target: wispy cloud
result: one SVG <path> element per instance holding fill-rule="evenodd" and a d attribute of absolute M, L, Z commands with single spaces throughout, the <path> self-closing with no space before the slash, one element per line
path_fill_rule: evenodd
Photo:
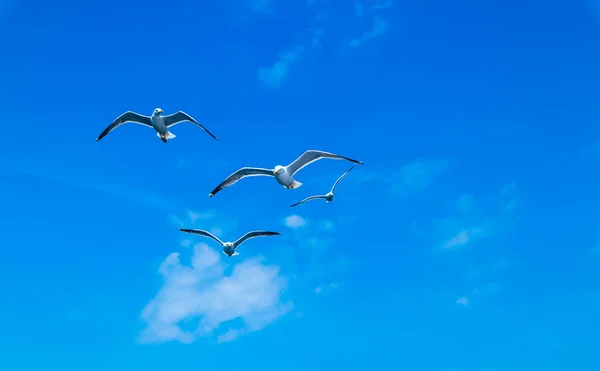
<path fill-rule="evenodd" d="M 464 296 L 457 299 L 456 303 L 463 306 L 468 306 L 469 304 L 469 298 Z"/>
<path fill-rule="evenodd" d="M 500 290 L 501 286 L 500 284 L 496 282 L 490 281 L 476 287 L 472 289 L 470 294 L 467 296 L 463 296 L 457 299 L 456 303 L 463 306 L 470 306 L 474 300 L 478 300 L 479 298 L 495 294 L 496 292 Z"/>
<path fill-rule="evenodd" d="M 313 48 L 319 48 L 321 45 L 321 41 L 322 37 L 326 34 L 322 28 L 312 28 L 308 30 L 312 33 L 312 39 L 311 44 Z"/>
<path fill-rule="evenodd" d="M 459 247 L 467 244 L 483 232 L 482 228 L 476 227 L 472 227 L 474 228 L 470 228 L 462 230 L 457 234 L 448 240 L 442 247 L 445 249 L 449 249 Z"/>
<path fill-rule="evenodd" d="M 296 61 L 298 56 L 303 49 L 301 48 L 297 48 L 280 54 L 278 59 L 271 67 L 262 67 L 257 70 L 257 79 L 270 88 L 279 88 L 285 81 L 289 73 L 291 67 Z"/>
<path fill-rule="evenodd" d="M 418 190 L 427 188 L 440 176 L 448 169 L 448 161 L 444 160 L 430 160 L 418 159 L 402 167 L 396 175 L 401 181 L 402 186 L 410 190 Z"/>
<path fill-rule="evenodd" d="M 465 267 L 462 282 L 471 287 L 467 295 L 460 296 L 456 303 L 463 306 L 468 306 L 492 295 L 498 292 L 501 288 L 499 281 L 504 273 L 510 266 L 514 265 L 514 261 L 509 262 L 509 260 L 503 257 L 494 258 L 485 263 L 478 263 L 474 265 L 469 265 Z"/>
<path fill-rule="evenodd" d="M 378 15 L 374 17 L 374 22 L 372 28 L 368 31 L 364 33 L 359 37 L 351 40 L 347 45 L 351 48 L 357 48 L 369 41 L 387 32 L 389 28 L 388 23 L 380 16 Z"/>
<path fill-rule="evenodd" d="M 99 180 L 95 175 L 85 173 L 85 171 L 75 169 L 71 171 L 65 171 L 55 168 L 48 170 L 42 167 L 30 166 L 22 164 L 17 166 L 13 164 L 5 168 L 20 174 L 39 177 L 44 179 L 74 187 L 97 191 L 116 196 L 124 200 L 143 206 L 162 210 L 163 211 L 171 212 L 182 209 L 179 201 L 158 193 L 128 185 Z"/>
<path fill-rule="evenodd" d="M 304 227 L 307 223 L 307 220 L 302 217 L 298 215 L 290 215 L 284 219 L 284 223 L 287 227 L 295 229 Z"/>
<path fill-rule="evenodd" d="M 465 246 L 477 240 L 494 234 L 503 229 L 509 225 L 514 215 L 514 211 L 518 203 L 518 196 L 516 186 L 513 182 L 502 188 L 500 192 L 488 197 L 491 202 L 482 202 L 476 203 L 476 198 L 472 195 L 461 195 L 455 203 L 455 208 L 451 211 L 454 215 L 444 218 L 434 220 L 434 223 L 440 234 L 445 235 L 443 241 L 440 245 L 441 249 L 450 250 Z"/>
<path fill-rule="evenodd" d="M 335 226 L 334 222 L 328 219 L 324 219 L 320 221 L 320 226 L 322 230 L 327 231 L 333 230 Z"/>
<path fill-rule="evenodd" d="M 231 329 L 226 332 L 218 336 L 217 341 L 218 344 L 223 343 L 230 342 L 236 339 L 240 336 L 244 334 L 244 330 L 233 330 Z"/>
<path fill-rule="evenodd" d="M 287 285 L 287 280 L 279 274 L 279 267 L 274 265 L 266 265 L 261 258 L 246 260 L 233 266 L 231 274 L 225 274 L 227 265 L 223 262 L 220 253 L 200 242 L 194 246 L 190 265 L 182 264 L 179 252 L 174 252 L 167 256 L 159 268 L 159 272 L 164 282 L 157 294 L 142 311 L 141 318 L 147 324 L 138 341 L 144 343 L 152 343 L 172 341 L 190 343 L 202 336 L 212 336 L 226 321 L 231 326 L 218 336 L 217 342 L 224 342 L 233 340 L 242 334 L 262 329 L 294 308 L 291 302 L 283 302 L 280 297 Z M 193 320 L 198 320 L 198 325 L 193 328 L 184 328 Z M 240 322 L 237 328 L 231 328 L 232 320 Z"/>
<path fill-rule="evenodd" d="M 324 292 L 325 291 L 335 290 L 339 288 L 340 284 L 337 282 L 331 282 L 325 285 L 320 285 L 316 287 L 314 291 L 316 294 L 320 294 Z"/>

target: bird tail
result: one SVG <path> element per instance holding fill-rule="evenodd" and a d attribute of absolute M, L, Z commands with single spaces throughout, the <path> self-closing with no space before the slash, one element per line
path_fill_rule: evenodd
<path fill-rule="evenodd" d="M 167 139 L 172 139 L 176 137 L 177 136 L 168 131 L 164 134 L 164 136 L 157 132 L 157 136 L 159 136 L 164 142 Z"/>
<path fill-rule="evenodd" d="M 302 183 L 295 180 L 294 180 L 292 184 L 290 185 L 290 189 L 295 189 L 300 187 L 301 185 L 302 187 Z"/>
<path fill-rule="evenodd" d="M 240 254 L 236 251 L 234 251 L 232 255 L 232 256 L 236 256 Z"/>

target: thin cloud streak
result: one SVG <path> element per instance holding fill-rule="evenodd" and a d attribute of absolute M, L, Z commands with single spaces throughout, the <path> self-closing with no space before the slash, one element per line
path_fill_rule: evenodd
<path fill-rule="evenodd" d="M 280 54 L 279 58 L 271 67 L 262 67 L 257 70 L 256 76 L 259 81 L 271 88 L 279 88 L 287 79 L 291 67 L 296 61 L 298 56 L 303 49 L 304 48 L 295 48 L 295 49 Z"/>
<path fill-rule="evenodd" d="M 357 48 L 369 41 L 373 39 L 386 33 L 389 29 L 389 25 L 382 17 L 377 15 L 374 19 L 373 27 L 368 31 L 364 33 L 358 38 L 352 40 L 348 43 L 348 47 L 353 48 Z"/>
<path fill-rule="evenodd" d="M 138 188 L 123 184 L 105 182 L 99 181 L 90 176 L 82 176 L 82 171 L 74 171 L 69 173 L 60 171 L 56 169 L 49 171 L 40 168 L 24 165 L 6 166 L 4 167 L 18 174 L 38 177 L 55 182 L 75 187 L 103 192 L 108 194 L 117 196 L 125 200 L 144 206 L 170 212 L 181 210 L 182 207 L 178 201 L 148 190 Z"/>

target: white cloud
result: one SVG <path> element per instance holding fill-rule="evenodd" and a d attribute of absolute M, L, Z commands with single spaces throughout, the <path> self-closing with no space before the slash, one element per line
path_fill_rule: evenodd
<path fill-rule="evenodd" d="M 460 305 L 467 306 L 469 305 L 469 298 L 464 296 L 457 299 L 456 303 Z"/>
<path fill-rule="evenodd" d="M 190 266 L 181 263 L 179 252 L 168 255 L 158 270 L 164 281 L 163 285 L 155 296 L 142 311 L 141 318 L 147 324 L 139 339 L 143 343 L 151 343 L 171 341 L 190 343 L 200 336 L 211 336 L 223 323 L 238 319 L 243 323 L 236 329 L 231 329 L 220 335 L 217 341 L 223 342 L 232 340 L 240 334 L 260 330 L 291 310 L 293 306 L 291 302 L 283 303 L 280 296 L 287 286 L 287 280 L 280 275 L 278 266 L 263 264 L 262 259 L 249 259 L 235 265 L 230 275 L 225 274 L 226 265 L 222 260 L 222 254 L 202 243 L 195 244 Z M 199 321 L 196 329 L 184 329 L 181 325 L 195 319 Z"/>
<path fill-rule="evenodd" d="M 474 300 L 478 298 L 483 296 L 483 297 L 491 295 L 499 291 L 501 287 L 499 283 L 495 282 L 488 282 L 478 286 L 474 288 L 471 292 L 470 296 L 463 296 L 458 299 L 455 303 L 465 306 L 469 306 L 472 302 Z"/>
<path fill-rule="evenodd" d="M 271 88 L 276 88 L 280 86 L 285 82 L 291 66 L 296 60 L 302 49 L 297 47 L 296 49 L 280 54 L 279 59 L 270 67 L 262 67 L 257 70 L 257 79 L 266 85 Z"/>
<path fill-rule="evenodd" d="M 214 211 L 207 211 L 200 213 L 193 211 L 188 211 L 187 213 L 191 223 L 195 223 L 197 220 L 201 220 L 212 219 L 217 215 Z"/>
<path fill-rule="evenodd" d="M 284 219 L 284 223 L 287 227 L 295 229 L 304 227 L 307 223 L 307 220 L 298 215 L 290 215 Z"/>
<path fill-rule="evenodd" d="M 167 217 L 170 223 L 179 227 L 182 227 L 188 225 L 193 225 L 199 220 L 203 221 L 212 220 L 216 218 L 216 212 L 212 211 L 197 212 L 195 211 L 189 210 L 183 213 L 183 218 L 177 215 L 173 214 L 169 214 Z"/>
<path fill-rule="evenodd" d="M 455 207 L 454 211 L 455 215 L 435 221 L 441 234 L 445 236 L 440 244 L 442 249 L 451 249 L 464 246 L 471 243 L 475 240 L 497 234 L 510 226 L 515 217 L 514 213 L 517 203 L 518 197 L 515 183 L 512 183 L 502 188 L 498 198 L 498 193 L 482 201 L 476 202 L 474 196 L 464 195 L 460 196 L 457 201 L 453 203 Z"/>
<path fill-rule="evenodd" d="M 326 291 L 333 290 L 339 288 L 339 283 L 335 282 L 330 282 L 329 284 L 325 285 L 321 285 L 315 288 L 314 292 L 317 294 L 320 294 L 324 292 L 324 290 L 328 290 Z"/>
<path fill-rule="evenodd" d="M 356 48 L 368 41 L 383 34 L 388 31 L 389 27 L 388 23 L 380 16 L 375 16 L 373 25 L 372 29 L 368 31 L 363 34 L 358 38 L 351 40 L 347 45 L 352 48 Z"/>
<path fill-rule="evenodd" d="M 230 342 L 236 339 L 243 334 L 243 330 L 231 330 L 231 329 L 226 332 L 218 336 L 217 341 L 217 343 L 221 343 Z"/>
<path fill-rule="evenodd" d="M 481 234 L 483 230 L 480 228 L 476 227 L 462 230 L 457 234 L 451 238 L 445 243 L 443 245 L 443 249 L 449 249 L 463 246 L 469 243 L 475 237 Z"/>

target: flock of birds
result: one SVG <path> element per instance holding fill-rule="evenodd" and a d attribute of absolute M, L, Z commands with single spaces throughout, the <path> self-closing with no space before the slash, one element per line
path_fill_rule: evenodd
<path fill-rule="evenodd" d="M 244 167 L 231 174 L 210 192 L 209 197 L 212 197 L 222 190 L 234 184 L 243 178 L 257 176 L 267 176 L 274 177 L 279 184 L 288 189 L 297 189 L 303 184 L 294 179 L 294 175 L 304 167 L 318 160 L 323 159 L 345 160 L 357 164 L 365 164 L 360 161 L 328 152 L 316 150 L 308 150 L 287 166 L 276 165 L 273 169 L 250 167 Z M 142 115 L 131 111 L 127 111 L 118 117 L 97 137 L 96 141 L 100 140 L 116 128 L 126 123 L 136 123 L 155 129 L 157 136 L 165 143 L 176 136 L 168 130 L 175 125 L 184 122 L 190 122 L 201 128 L 213 138 L 218 141 L 217 137 L 183 110 L 167 116 L 162 116 L 163 110 L 157 107 L 151 116 Z M 281 235 L 279 232 L 265 231 L 252 231 L 245 234 L 234 242 L 224 242 L 206 230 L 179 228 L 183 232 L 200 235 L 213 239 L 222 246 L 223 253 L 230 257 L 238 255 L 237 248 L 248 239 L 263 236 Z M 338 178 L 331 189 L 327 194 L 311 196 L 290 206 L 293 207 L 314 199 L 323 199 L 327 202 L 331 202 L 334 197 L 334 191 L 340 181 L 356 166 L 353 166 Z"/>

